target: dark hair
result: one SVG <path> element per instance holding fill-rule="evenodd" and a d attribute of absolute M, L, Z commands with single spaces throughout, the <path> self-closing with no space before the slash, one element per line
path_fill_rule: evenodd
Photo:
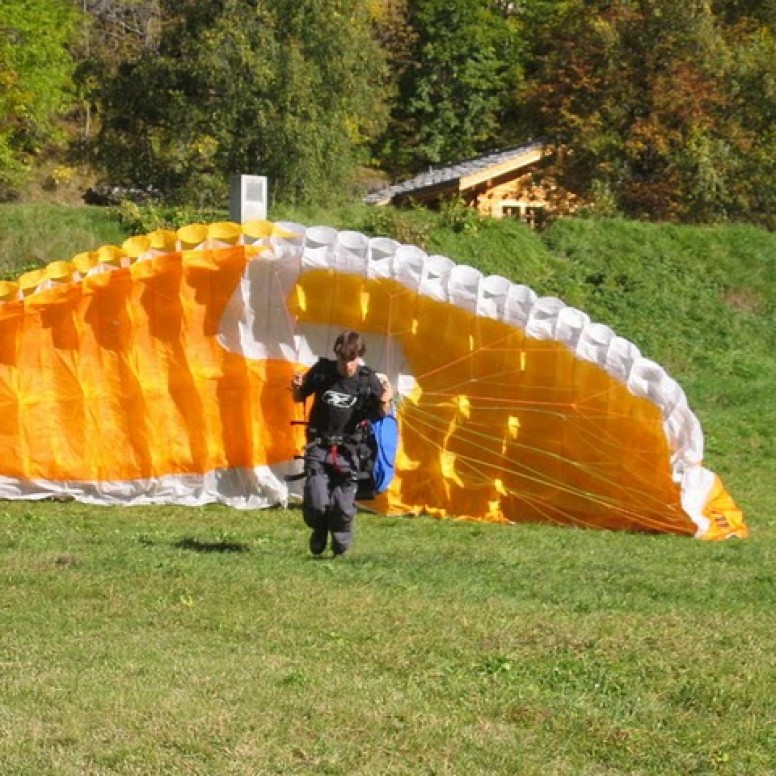
<path fill-rule="evenodd" d="M 352 361 L 364 355 L 366 351 L 366 345 L 362 337 L 357 331 L 347 330 L 341 333 L 337 338 L 334 345 L 333 350 L 336 355 L 342 359 L 348 362 Z"/>

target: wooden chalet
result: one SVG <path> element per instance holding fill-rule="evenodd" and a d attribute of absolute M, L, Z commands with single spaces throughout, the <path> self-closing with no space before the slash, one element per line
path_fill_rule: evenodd
<path fill-rule="evenodd" d="M 429 170 L 410 179 L 368 195 L 364 201 L 377 206 L 390 204 L 398 206 L 420 204 L 435 207 L 445 200 L 459 199 L 482 214 L 495 218 L 515 217 L 535 226 L 541 225 L 548 216 L 569 212 L 572 208 L 570 195 L 557 187 L 547 169 L 552 155 L 551 149 L 543 142 L 533 142 L 524 146 L 493 152 L 462 162 Z"/>

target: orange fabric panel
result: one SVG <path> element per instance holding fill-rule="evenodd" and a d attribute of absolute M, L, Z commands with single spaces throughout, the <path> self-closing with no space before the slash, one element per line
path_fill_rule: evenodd
<path fill-rule="evenodd" d="M 739 538 L 748 538 L 748 529 L 744 523 L 743 514 L 725 488 L 719 477 L 715 476 L 711 494 L 704 509 L 704 514 L 711 522 L 710 528 L 702 538 L 706 540 L 715 540 L 734 537 Z"/>
<path fill-rule="evenodd" d="M 34 294 L 23 302 L 4 304 L 0 321 L 0 408 L 0 451 L 5 476 L 52 480 L 124 480 L 176 473 L 203 473 L 222 466 L 251 467 L 293 458 L 297 443 L 291 431 L 275 431 L 293 412 L 287 388 L 295 365 L 282 361 L 252 363 L 221 348 L 216 337 L 221 317 L 246 264 L 245 248 L 241 248 L 193 254 L 172 253 Z"/>
<path fill-rule="evenodd" d="M 542 521 L 570 525 L 694 534 L 699 528 L 682 509 L 680 487 L 672 478 L 671 455 L 659 406 L 635 395 L 602 368 L 579 359 L 564 343 L 529 337 L 522 329 L 474 313 L 457 305 L 417 293 L 395 279 L 306 267 L 285 299 L 289 322 L 327 328 L 351 328 L 385 337 L 386 347 L 400 348 L 416 386 L 400 403 L 401 438 L 394 484 L 373 506 L 385 512 L 421 512 L 506 522 Z M 261 360 L 243 357 L 242 341 L 230 352 L 218 341 L 227 317 L 241 314 L 230 308 L 249 260 L 262 261 L 259 245 L 177 251 L 164 244 L 160 250 L 112 271 L 95 274 L 0 304 L 0 458 L 5 478 L 66 482 L 116 482 L 279 465 L 279 471 L 300 452 L 304 433 L 290 422 L 300 416 L 288 389 L 293 372 L 305 367 L 286 360 Z M 703 538 L 747 535 L 740 512 L 717 478 L 704 512 L 712 527 Z M 275 302 L 275 287 L 258 285 L 258 292 Z M 117 249 L 108 252 L 117 267 L 125 256 Z"/>

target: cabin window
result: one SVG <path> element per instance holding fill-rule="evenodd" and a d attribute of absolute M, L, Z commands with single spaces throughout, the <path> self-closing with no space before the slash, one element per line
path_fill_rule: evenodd
<path fill-rule="evenodd" d="M 515 201 L 504 201 L 497 208 L 494 208 L 494 216 L 502 218 L 513 218 L 521 220 L 534 227 L 539 227 L 544 224 L 546 216 L 545 208 L 543 204 L 529 204 L 525 202 Z"/>

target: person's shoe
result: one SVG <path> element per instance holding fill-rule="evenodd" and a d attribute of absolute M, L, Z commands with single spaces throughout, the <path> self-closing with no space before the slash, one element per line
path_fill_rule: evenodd
<path fill-rule="evenodd" d="M 316 556 L 320 556 L 325 551 L 327 543 L 328 535 L 326 531 L 321 532 L 317 531 L 313 531 L 310 536 L 309 543 L 309 548 L 311 553 Z"/>

